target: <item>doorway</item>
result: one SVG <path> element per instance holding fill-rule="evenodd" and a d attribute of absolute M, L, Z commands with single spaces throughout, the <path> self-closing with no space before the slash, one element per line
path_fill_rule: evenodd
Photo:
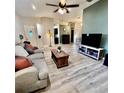
<path fill-rule="evenodd" d="M 58 28 L 54 28 L 54 43 L 57 44 L 59 43 L 58 32 Z"/>
<path fill-rule="evenodd" d="M 74 30 L 71 30 L 71 43 L 75 42 L 74 41 Z"/>

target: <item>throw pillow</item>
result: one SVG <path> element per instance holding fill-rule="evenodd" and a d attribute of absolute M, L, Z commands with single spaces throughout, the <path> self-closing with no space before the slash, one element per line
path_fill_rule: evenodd
<path fill-rule="evenodd" d="M 25 44 L 24 49 L 30 54 L 34 54 L 34 50 L 33 50 L 32 46 L 28 45 L 30 44 Z"/>
<path fill-rule="evenodd" d="M 28 47 L 32 49 L 34 49 L 34 47 L 30 44 L 26 44 L 27 46 Z"/>
<path fill-rule="evenodd" d="M 38 48 L 38 47 L 34 46 L 33 50 L 39 49 Z"/>
<path fill-rule="evenodd" d="M 15 48 L 15 55 L 18 56 L 24 56 L 25 57 L 29 55 L 28 53 L 22 46 L 16 45 Z"/>
<path fill-rule="evenodd" d="M 26 44 L 30 44 L 30 41 L 25 41 L 22 43 Z"/>
<path fill-rule="evenodd" d="M 15 71 L 17 71 L 28 67 L 32 66 L 32 64 L 31 60 L 28 59 L 28 58 L 20 56 L 16 56 L 15 59 Z"/>

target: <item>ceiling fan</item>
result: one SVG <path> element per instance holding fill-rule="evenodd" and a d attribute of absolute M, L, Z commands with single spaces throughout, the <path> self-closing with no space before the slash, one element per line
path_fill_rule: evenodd
<path fill-rule="evenodd" d="M 54 13 L 58 12 L 62 14 L 66 13 L 70 13 L 69 12 L 68 8 L 72 8 L 79 7 L 79 4 L 74 4 L 66 5 L 66 4 L 65 0 L 60 0 L 59 4 L 58 5 L 56 4 L 52 4 L 46 3 L 47 6 L 59 7 L 57 9 L 53 11 Z"/>

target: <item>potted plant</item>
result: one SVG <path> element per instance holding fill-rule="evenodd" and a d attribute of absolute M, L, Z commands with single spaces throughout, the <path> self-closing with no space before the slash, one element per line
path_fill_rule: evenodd
<path fill-rule="evenodd" d="M 61 52 L 61 46 L 58 46 L 57 48 L 58 50 L 56 51 Z"/>

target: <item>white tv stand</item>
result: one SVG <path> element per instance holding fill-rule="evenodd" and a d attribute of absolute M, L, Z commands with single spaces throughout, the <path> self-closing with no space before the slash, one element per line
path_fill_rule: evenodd
<path fill-rule="evenodd" d="M 103 58 L 104 53 L 104 49 L 102 48 L 97 48 L 89 46 L 83 45 L 81 44 L 79 47 L 79 52 L 90 57 L 95 59 L 98 60 L 102 58 Z"/>

